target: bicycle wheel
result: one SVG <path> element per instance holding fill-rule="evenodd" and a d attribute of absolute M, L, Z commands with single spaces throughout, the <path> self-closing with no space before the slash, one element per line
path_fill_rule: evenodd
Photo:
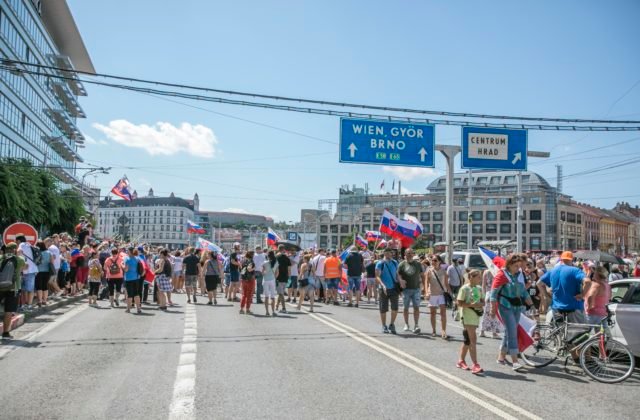
<path fill-rule="evenodd" d="M 557 359 L 557 350 L 559 347 L 559 339 L 557 334 L 552 334 L 553 330 L 549 325 L 539 325 L 536 326 L 532 335 L 534 342 L 533 344 L 521 353 L 521 357 L 527 365 L 538 368 L 547 366 L 552 363 Z"/>
<path fill-rule="evenodd" d="M 602 336 L 597 336 L 588 340 L 584 345 L 579 356 L 581 366 L 587 375 L 600 382 L 607 383 L 617 383 L 625 380 L 633 373 L 635 366 L 635 358 L 629 349 L 623 344 L 613 339 Z"/>

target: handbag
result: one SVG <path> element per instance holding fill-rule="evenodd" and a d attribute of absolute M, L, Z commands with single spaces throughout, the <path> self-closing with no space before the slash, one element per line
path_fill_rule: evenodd
<path fill-rule="evenodd" d="M 450 308 L 451 307 L 453 302 L 453 298 L 449 292 L 445 290 L 438 276 L 436 271 L 434 270 L 433 272 L 440 287 L 443 291 L 443 294 L 445 301 L 446 306 Z"/>

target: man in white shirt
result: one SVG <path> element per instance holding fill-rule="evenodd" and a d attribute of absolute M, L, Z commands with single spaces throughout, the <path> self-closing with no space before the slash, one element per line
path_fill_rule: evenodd
<path fill-rule="evenodd" d="M 22 299 L 22 303 L 27 310 L 32 310 L 31 304 L 33 299 L 35 286 L 35 277 L 38 272 L 38 268 L 34 260 L 34 256 L 30 245 L 26 240 L 25 235 L 16 235 L 16 241 L 18 245 L 18 255 L 24 257 L 26 263 L 23 269 L 22 276 L 22 289 L 23 294 Z"/>
<path fill-rule="evenodd" d="M 257 286 L 256 289 L 256 304 L 262 304 L 262 298 L 261 296 L 263 292 L 262 280 L 263 276 L 263 265 L 266 260 L 266 255 L 262 250 L 261 246 L 255 246 L 255 252 L 253 257 L 253 261 L 255 269 L 255 274 Z"/>
<path fill-rule="evenodd" d="M 58 293 L 62 291 L 61 290 L 58 284 L 57 279 L 57 274 L 60 268 L 61 260 L 60 251 L 58 247 L 58 241 L 56 241 L 58 235 L 54 235 L 54 237 L 48 238 L 45 239 L 45 245 L 48 249 L 53 258 L 54 272 L 50 273 L 51 275 L 49 284 L 54 293 Z"/>
<path fill-rule="evenodd" d="M 298 272 L 298 267 L 300 260 L 300 253 L 294 251 L 289 254 L 289 256 L 291 263 L 291 273 L 290 278 L 287 285 L 287 290 L 288 294 L 287 301 L 288 302 L 296 303 L 297 281 L 299 273 Z"/>
<path fill-rule="evenodd" d="M 320 248 L 317 255 L 311 260 L 312 268 L 314 274 L 315 280 L 316 298 L 320 297 L 319 296 L 321 287 L 326 291 L 326 285 L 324 277 L 324 269 L 326 257 L 325 250 Z"/>
<path fill-rule="evenodd" d="M 465 270 L 463 258 L 458 258 L 457 260 L 453 260 L 452 264 L 448 266 L 446 271 L 451 289 L 453 297 L 453 313 L 457 312 L 457 298 L 458 292 L 461 287 L 464 283 L 464 274 Z"/>

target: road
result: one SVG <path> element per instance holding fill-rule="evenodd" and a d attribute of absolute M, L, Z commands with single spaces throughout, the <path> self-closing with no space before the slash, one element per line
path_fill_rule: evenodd
<path fill-rule="evenodd" d="M 393 418 L 420 419 L 445 416 L 450 419 L 487 418 L 636 418 L 640 403 L 637 397 L 640 381 L 638 374 L 619 385 L 605 385 L 590 380 L 575 367 L 565 369 L 559 362 L 547 368 L 517 373 L 494 363 L 498 342 L 490 338 L 479 339 L 479 360 L 487 372 L 480 377 L 454 368 L 462 333 L 458 323 L 449 326 L 450 341 L 402 332 L 403 322 L 397 322 L 398 336 L 381 334 L 377 310 L 372 303 L 356 308 L 316 305 L 316 313 L 298 312 L 291 306 L 289 314 L 265 318 L 263 306 L 253 306 L 255 315 L 239 315 L 238 305 L 222 301 L 216 306 L 186 305 L 184 294 L 173 299 L 180 305 L 165 313 L 148 304 L 141 315 L 125 314 L 123 307 L 97 309 L 81 303 L 33 321 L 16 331 L 14 343 L 0 347 L 0 370 L 4 379 L 0 394 L 3 419 L 43 418 L 50 419 L 104 419 L 109 418 L 188 419 L 231 418 L 238 419 Z M 422 329 L 430 332 L 424 306 Z"/>

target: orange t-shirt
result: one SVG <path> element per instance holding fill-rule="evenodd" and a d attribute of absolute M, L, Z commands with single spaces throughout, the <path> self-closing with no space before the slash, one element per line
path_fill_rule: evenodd
<path fill-rule="evenodd" d="M 335 257 L 330 257 L 325 260 L 325 278 L 328 279 L 341 278 L 341 272 L 340 268 L 341 266 L 341 262 L 339 258 Z"/>

